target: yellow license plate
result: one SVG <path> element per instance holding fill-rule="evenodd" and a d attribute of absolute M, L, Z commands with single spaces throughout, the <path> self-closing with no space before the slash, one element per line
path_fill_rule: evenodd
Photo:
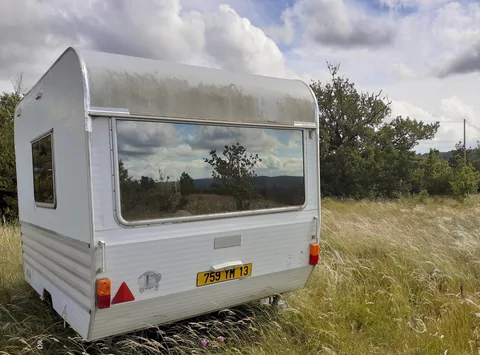
<path fill-rule="evenodd" d="M 218 283 L 226 281 L 238 279 L 246 277 L 251 276 L 252 272 L 252 264 L 245 264 L 243 266 L 228 270 L 223 270 L 215 272 L 213 271 L 199 272 L 197 275 L 197 287 Z"/>

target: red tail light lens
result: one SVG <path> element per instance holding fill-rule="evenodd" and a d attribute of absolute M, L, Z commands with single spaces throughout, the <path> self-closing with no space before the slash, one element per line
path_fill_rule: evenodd
<path fill-rule="evenodd" d="M 104 278 L 102 279 L 98 279 L 97 282 L 97 307 L 100 309 L 109 308 L 110 306 L 111 292 L 111 283 L 109 279 L 108 278 Z"/>
<path fill-rule="evenodd" d="M 320 248 L 319 244 L 315 243 L 311 243 L 310 246 L 310 251 L 309 264 L 312 265 L 317 265 L 319 261 L 320 249 Z"/>

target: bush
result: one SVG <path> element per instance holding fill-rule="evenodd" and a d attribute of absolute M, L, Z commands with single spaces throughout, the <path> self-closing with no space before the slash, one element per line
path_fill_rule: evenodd
<path fill-rule="evenodd" d="M 480 179 L 480 174 L 476 171 L 469 165 L 464 165 L 458 167 L 454 172 L 450 183 L 452 190 L 452 196 L 461 201 L 462 201 L 471 193 L 475 192 L 479 183 Z"/>

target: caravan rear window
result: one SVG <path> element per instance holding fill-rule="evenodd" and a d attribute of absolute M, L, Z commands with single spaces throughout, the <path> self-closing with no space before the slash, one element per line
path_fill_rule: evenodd
<path fill-rule="evenodd" d="M 55 207 L 55 194 L 54 177 L 53 160 L 52 137 L 53 132 L 49 132 L 49 133 L 38 139 L 32 142 L 31 149 L 32 147 L 33 176 L 34 198 L 37 205 L 45 207 Z"/>
<path fill-rule="evenodd" d="M 242 211 L 272 209 L 296 206 L 302 206 L 305 202 L 303 132 L 299 130 L 213 126 L 178 123 L 135 121 L 131 120 L 117 120 L 116 125 L 121 213 L 123 219 L 129 222 L 185 216 L 193 216 Z"/>

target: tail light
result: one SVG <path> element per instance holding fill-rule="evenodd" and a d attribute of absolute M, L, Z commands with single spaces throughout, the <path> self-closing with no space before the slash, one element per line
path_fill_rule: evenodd
<path fill-rule="evenodd" d="M 97 279 L 97 307 L 100 309 L 109 308 L 110 306 L 111 292 L 111 284 L 110 279 L 107 278 Z"/>
<path fill-rule="evenodd" d="M 311 243 L 310 246 L 310 253 L 309 264 L 312 265 L 317 265 L 319 261 L 320 249 L 320 248 L 319 244 L 315 243 Z"/>

